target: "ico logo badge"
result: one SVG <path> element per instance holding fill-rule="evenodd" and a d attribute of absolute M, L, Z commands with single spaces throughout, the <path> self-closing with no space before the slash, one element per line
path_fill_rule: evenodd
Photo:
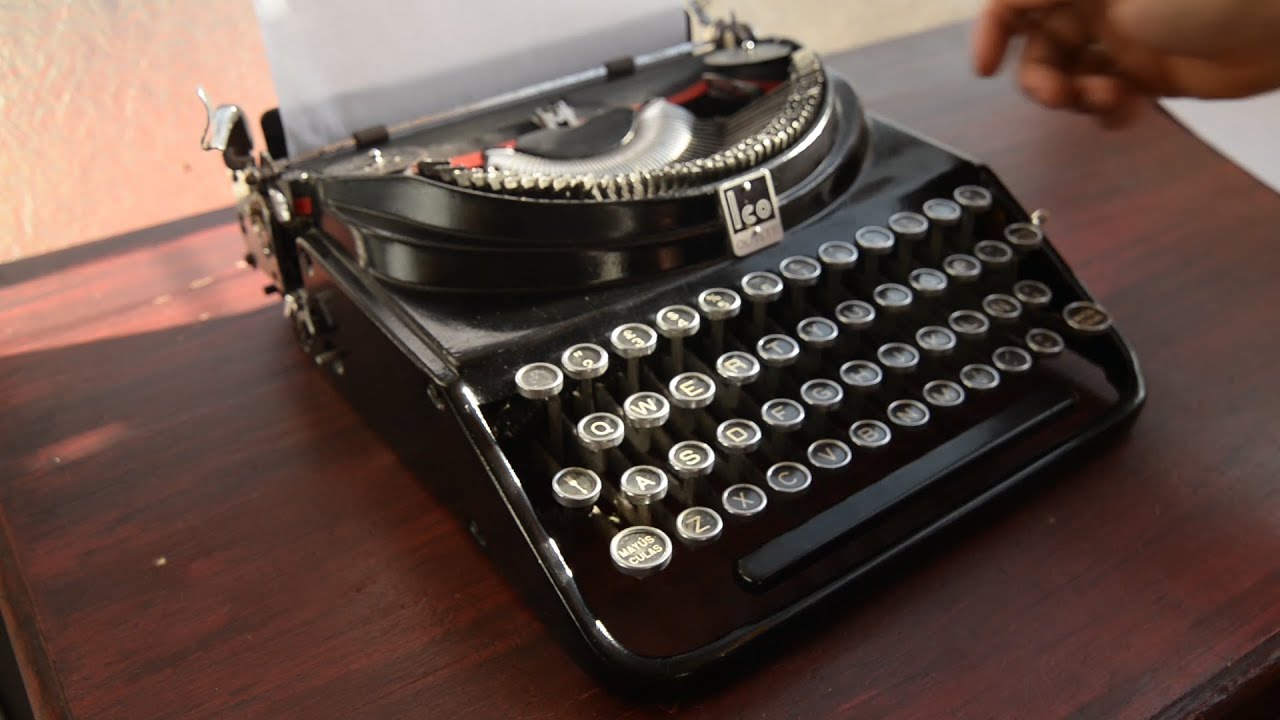
<path fill-rule="evenodd" d="M 771 175 L 768 169 L 763 168 L 748 175 L 735 178 L 720 185 L 717 190 L 722 214 L 728 233 L 731 249 L 736 256 L 745 256 L 780 242 L 783 236 L 783 228 L 778 211 L 777 199 Z"/>

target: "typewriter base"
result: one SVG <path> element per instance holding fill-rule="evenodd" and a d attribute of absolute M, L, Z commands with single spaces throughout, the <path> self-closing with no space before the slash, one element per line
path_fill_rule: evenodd
<path fill-rule="evenodd" d="M 1100 355 L 1116 391 L 1110 396 L 1077 395 L 1084 407 L 1069 443 L 1028 431 L 997 461 L 956 473 L 937 494 L 887 516 L 870 538 L 832 551 L 784 590 L 742 597 L 757 619 L 737 626 L 722 618 L 670 643 L 614 607 L 607 623 L 591 610 L 592 590 L 573 577 L 558 546 L 547 537 L 490 425 L 493 393 L 502 382 L 503 353 L 470 355 L 475 365 L 452 366 L 432 346 L 445 345 L 427 321 L 414 328 L 436 301 L 380 286 L 323 235 L 300 237 L 298 247 L 305 254 L 303 288 L 323 310 L 319 334 L 300 334 L 308 353 L 331 369 L 335 382 L 403 460 L 453 512 L 579 663 L 617 691 L 652 696 L 657 692 L 682 692 L 748 660 L 767 644 L 790 636 L 816 608 L 844 598 L 902 560 L 1020 484 L 1095 441 L 1107 438 L 1133 417 L 1145 395 L 1135 361 L 1115 332 L 1101 338 Z M 896 185 L 922 162 L 933 175 L 975 174 L 974 165 L 889 125 L 880 125 L 871 149 L 887 182 L 868 179 L 871 190 L 854 189 L 852 202 L 860 208 L 870 191 L 885 196 L 874 203 L 895 204 L 901 194 L 920 193 L 920 187 Z M 625 297 L 625 288 L 607 291 L 574 327 L 530 335 L 551 346 L 555 334 L 584 333 L 582 325 L 612 326 L 619 319 L 608 297 Z M 1073 295 L 1088 295 L 1051 250 L 1046 261 L 1057 265 Z M 443 327 L 466 306 L 450 299 L 437 306 Z M 999 194 L 1008 194 L 988 171 L 975 170 Z M 387 298 L 405 303 L 413 312 L 395 309 Z M 815 220 L 839 225 L 839 213 Z M 594 298 L 578 298 L 588 308 Z M 705 598 L 714 609 L 717 598 Z"/>

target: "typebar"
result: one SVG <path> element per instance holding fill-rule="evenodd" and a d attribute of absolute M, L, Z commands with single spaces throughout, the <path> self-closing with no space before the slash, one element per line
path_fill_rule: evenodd
<path fill-rule="evenodd" d="M 978 460 L 1073 407 L 1076 401 L 1075 395 L 1066 388 L 1054 387 L 1031 394 L 1000 413 L 978 424 L 866 488 L 824 511 L 792 530 L 780 535 L 738 561 L 740 579 L 753 590 L 763 591 L 788 578 L 846 539 L 868 529 L 878 517 L 915 493 Z"/>

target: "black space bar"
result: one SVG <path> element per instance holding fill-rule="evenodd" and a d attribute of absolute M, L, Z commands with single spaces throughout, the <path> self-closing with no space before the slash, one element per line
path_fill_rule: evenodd
<path fill-rule="evenodd" d="M 970 464 L 1072 407 L 1076 397 L 1064 387 L 1040 391 L 1021 400 L 1001 413 L 974 426 L 930 452 L 810 519 L 802 525 L 775 538 L 739 560 L 738 571 L 742 580 L 755 589 L 763 590 L 800 570 L 833 546 L 869 527 L 877 517 L 904 499 L 945 476 Z"/>

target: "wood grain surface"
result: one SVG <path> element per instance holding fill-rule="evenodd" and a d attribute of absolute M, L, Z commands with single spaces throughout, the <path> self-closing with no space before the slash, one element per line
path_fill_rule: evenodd
<path fill-rule="evenodd" d="M 1051 210 L 1050 235 L 1087 285 L 1107 304 L 1144 363 L 1151 399 L 1131 433 L 1107 451 L 1064 471 L 807 634 L 737 682 L 674 705 L 630 705 L 597 689 L 499 579 L 459 527 L 305 362 L 256 273 L 234 265 L 241 250 L 228 213 L 0 268 L 0 539 L 4 612 L 36 711 L 49 717 L 102 718 L 790 718 L 1147 718 L 1219 713 L 1262 702 L 1274 686 L 1280 655 L 1280 337 L 1274 312 L 1280 305 L 1280 199 L 1153 111 L 1132 131 L 1108 134 L 1077 117 L 1045 113 L 1020 99 L 1007 79 L 978 81 L 966 69 L 967 28 L 951 28 L 840 56 L 835 61 L 875 110 L 990 163 L 1027 205 Z"/>

